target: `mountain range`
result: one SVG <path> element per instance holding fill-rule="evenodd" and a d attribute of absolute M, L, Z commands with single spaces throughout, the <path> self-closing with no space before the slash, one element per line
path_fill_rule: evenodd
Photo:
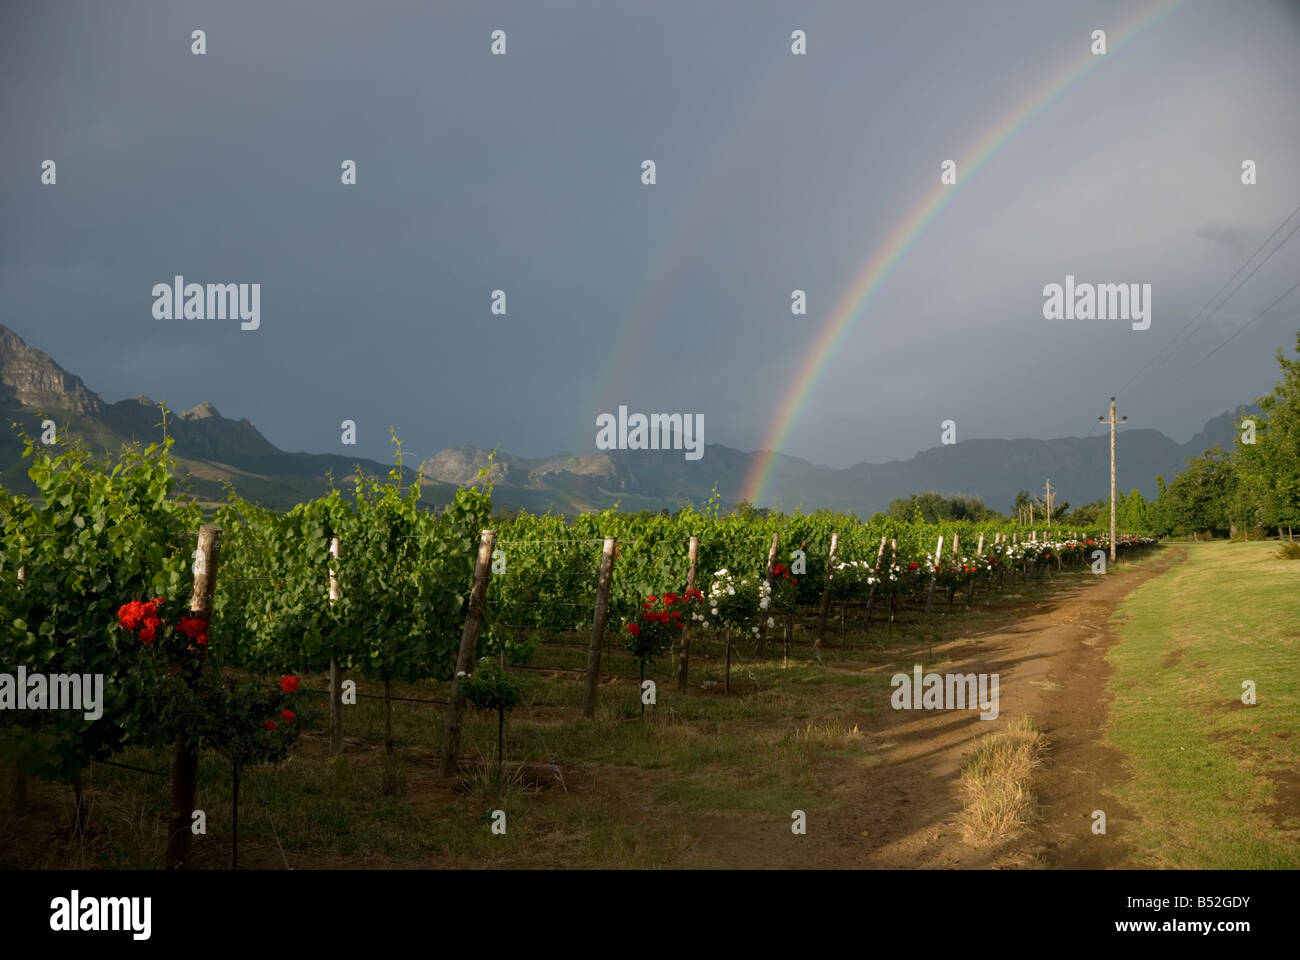
<path fill-rule="evenodd" d="M 926 491 L 976 496 L 995 509 L 1007 511 L 1019 490 L 1041 491 L 1046 477 L 1052 477 L 1058 503 L 1079 504 L 1109 496 L 1109 438 L 1103 430 L 1093 437 L 1053 439 L 971 439 L 927 449 L 907 460 L 834 468 L 778 453 L 771 469 L 764 505 L 809 511 L 824 508 L 853 512 L 864 518 L 887 508 L 892 499 Z M 625 510 L 676 508 L 687 502 L 704 503 L 716 490 L 725 508 L 742 498 L 748 477 L 766 455 L 709 443 L 701 460 L 686 461 L 679 451 L 616 451 L 529 459 L 466 445 L 445 448 L 422 464 L 425 500 L 445 504 L 457 487 L 473 481 L 481 468 L 490 470 L 495 505 L 505 509 L 554 510 L 568 514 L 618 505 Z M 206 502 L 224 499 L 223 483 L 229 482 L 248 499 L 281 509 L 324 492 L 330 479 L 343 483 L 359 471 L 384 475 L 391 466 L 367 458 L 280 451 L 247 419 L 229 419 L 205 402 L 182 414 L 169 414 L 167 428 L 189 490 Z M 117 448 L 126 441 L 162 438 L 160 406 L 145 395 L 108 403 L 49 357 L 0 324 L 0 412 L 36 438 L 46 417 L 97 449 Z M 1170 480 L 1186 459 L 1216 445 L 1231 448 L 1237 415 L 1227 411 L 1209 421 L 1189 442 L 1181 445 L 1155 429 L 1120 429 L 1117 440 L 1118 483 L 1123 492 L 1136 488 L 1153 498 L 1157 473 Z M 14 430 L 0 430 L 0 480 L 9 490 L 32 492 L 21 453 L 24 445 Z"/>

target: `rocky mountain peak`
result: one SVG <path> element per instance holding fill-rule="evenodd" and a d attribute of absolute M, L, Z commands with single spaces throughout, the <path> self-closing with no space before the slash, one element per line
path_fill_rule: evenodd
<path fill-rule="evenodd" d="M 214 405 L 207 401 L 203 401 L 192 409 L 181 414 L 181 419 L 188 420 L 201 420 L 215 418 L 222 419 L 221 415 L 216 409 Z"/>
<path fill-rule="evenodd" d="M 64 370 L 45 353 L 27 345 L 15 332 L 0 324 L 0 400 L 21 404 L 39 411 L 65 410 L 84 415 L 97 417 L 102 415 L 104 406 L 100 397 L 88 389 L 80 378 Z"/>

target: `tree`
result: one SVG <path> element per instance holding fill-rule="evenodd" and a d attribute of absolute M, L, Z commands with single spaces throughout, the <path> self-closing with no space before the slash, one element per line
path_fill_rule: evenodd
<path fill-rule="evenodd" d="M 1300 525 L 1300 359 L 1288 359 L 1281 349 L 1276 355 L 1283 374 L 1271 394 L 1257 400 L 1261 413 L 1244 419 L 1254 421 L 1253 443 L 1246 441 L 1252 435 L 1245 427 L 1238 433 L 1235 454 L 1238 475 L 1246 490 L 1243 507 L 1253 506 L 1259 522 L 1280 528 Z M 1300 334 L 1297 334 L 1297 351 L 1300 355 Z"/>
<path fill-rule="evenodd" d="M 1166 536 L 1173 533 L 1171 496 L 1162 474 L 1158 474 L 1155 478 L 1158 492 L 1156 502 L 1148 509 L 1148 515 L 1153 533 L 1159 536 Z"/>
<path fill-rule="evenodd" d="M 1104 515 L 1108 519 L 1109 504 L 1108 500 L 1098 500 L 1081 505 L 1062 518 L 1063 522 L 1086 527 L 1101 523 Z"/>
<path fill-rule="evenodd" d="M 1236 493 L 1237 479 L 1233 463 L 1228 454 L 1217 445 L 1198 457 L 1186 459 L 1187 469 L 1177 477 L 1168 489 L 1171 525 L 1176 533 L 1220 532 L 1227 533 L 1230 527 L 1230 506 Z"/>
<path fill-rule="evenodd" d="M 1117 504 L 1117 524 L 1125 533 L 1144 533 L 1150 530 L 1151 520 L 1149 515 L 1147 502 L 1139 490 L 1134 489 Z"/>
<path fill-rule="evenodd" d="M 998 516 L 995 511 L 990 510 L 979 497 L 957 494 L 948 496 L 932 491 L 891 500 L 888 514 L 891 519 L 907 522 L 918 521 L 933 524 L 955 521 L 981 521 Z"/>

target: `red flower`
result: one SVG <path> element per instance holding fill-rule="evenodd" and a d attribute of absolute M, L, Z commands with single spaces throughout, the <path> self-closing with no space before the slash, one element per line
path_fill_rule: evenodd
<path fill-rule="evenodd" d="M 677 594 L 669 592 L 663 595 L 663 600 L 665 604 L 670 605 L 674 604 L 678 601 L 679 597 Z"/>
<path fill-rule="evenodd" d="M 267 730 L 273 730 L 277 729 L 277 725 L 274 721 L 268 720 L 264 724 L 264 728 Z"/>
<path fill-rule="evenodd" d="M 201 633 L 195 638 L 197 643 L 201 646 L 206 646 L 208 641 L 207 633 Z"/>
<path fill-rule="evenodd" d="M 773 567 L 772 571 L 774 575 L 779 576 L 783 575 L 786 571 L 787 568 L 781 563 L 776 563 Z"/>
<path fill-rule="evenodd" d="M 141 641 L 146 644 L 150 644 L 154 641 L 156 634 L 156 627 L 148 626 L 141 630 L 140 635 Z"/>
<path fill-rule="evenodd" d="M 140 601 L 131 601 L 121 607 L 118 613 L 119 624 L 125 629 L 132 631 L 138 630 L 143 625 L 148 605 Z"/>
<path fill-rule="evenodd" d="M 680 630 L 684 629 L 685 624 L 679 621 L 675 623 L 677 627 Z"/>
<path fill-rule="evenodd" d="M 293 693 L 299 688 L 299 680 L 296 676 L 290 675 L 285 675 L 280 682 L 281 689 L 286 693 Z"/>
<path fill-rule="evenodd" d="M 634 636 L 639 636 L 640 629 L 638 624 L 634 622 L 627 624 L 627 630 Z"/>
<path fill-rule="evenodd" d="M 647 595 L 646 602 L 652 604 L 658 600 L 656 595 L 650 594 L 652 595 Z"/>
<path fill-rule="evenodd" d="M 793 585 L 797 586 L 798 581 L 799 580 L 791 578 L 793 579 L 791 581 Z"/>
<path fill-rule="evenodd" d="M 687 590 L 684 595 L 686 600 L 703 600 L 703 595 L 700 590 L 691 588 Z"/>
<path fill-rule="evenodd" d="M 281 716 L 285 722 L 292 723 L 295 719 L 295 715 L 293 711 L 288 709 L 281 710 Z"/>
<path fill-rule="evenodd" d="M 196 639 L 205 634 L 205 629 L 207 625 L 207 621 L 200 618 L 189 618 L 183 616 L 179 618 L 177 629 L 184 635 L 192 639 Z"/>

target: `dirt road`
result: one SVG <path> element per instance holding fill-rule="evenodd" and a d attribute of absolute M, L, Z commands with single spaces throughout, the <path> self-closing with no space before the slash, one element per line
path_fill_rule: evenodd
<path fill-rule="evenodd" d="M 1014 610 L 985 631 L 935 647 L 926 672 L 1000 674 L 1000 713 L 996 720 L 981 721 L 973 711 L 888 711 L 877 734 L 885 763 L 870 771 L 860 800 L 836 812 L 836 832 L 853 837 L 854 863 L 839 862 L 822 865 L 894 868 L 1111 868 L 1128 866 L 1122 828 L 1126 812 L 1103 793 L 1126 777 L 1119 753 L 1102 745 L 1108 697 L 1106 652 L 1114 638 L 1107 624 L 1120 601 L 1139 585 L 1180 561 L 1186 549 L 1175 547 L 1144 565 L 1103 577 L 1080 578 L 1045 601 Z M 1045 764 L 1033 780 L 1042 818 L 1032 830 L 1000 846 L 978 851 L 963 842 L 955 822 L 960 806 L 956 786 L 962 764 L 980 739 L 1025 714 L 1049 740 Z M 1105 809 L 1108 823 L 1105 837 L 1091 833 L 1093 810 Z"/>

